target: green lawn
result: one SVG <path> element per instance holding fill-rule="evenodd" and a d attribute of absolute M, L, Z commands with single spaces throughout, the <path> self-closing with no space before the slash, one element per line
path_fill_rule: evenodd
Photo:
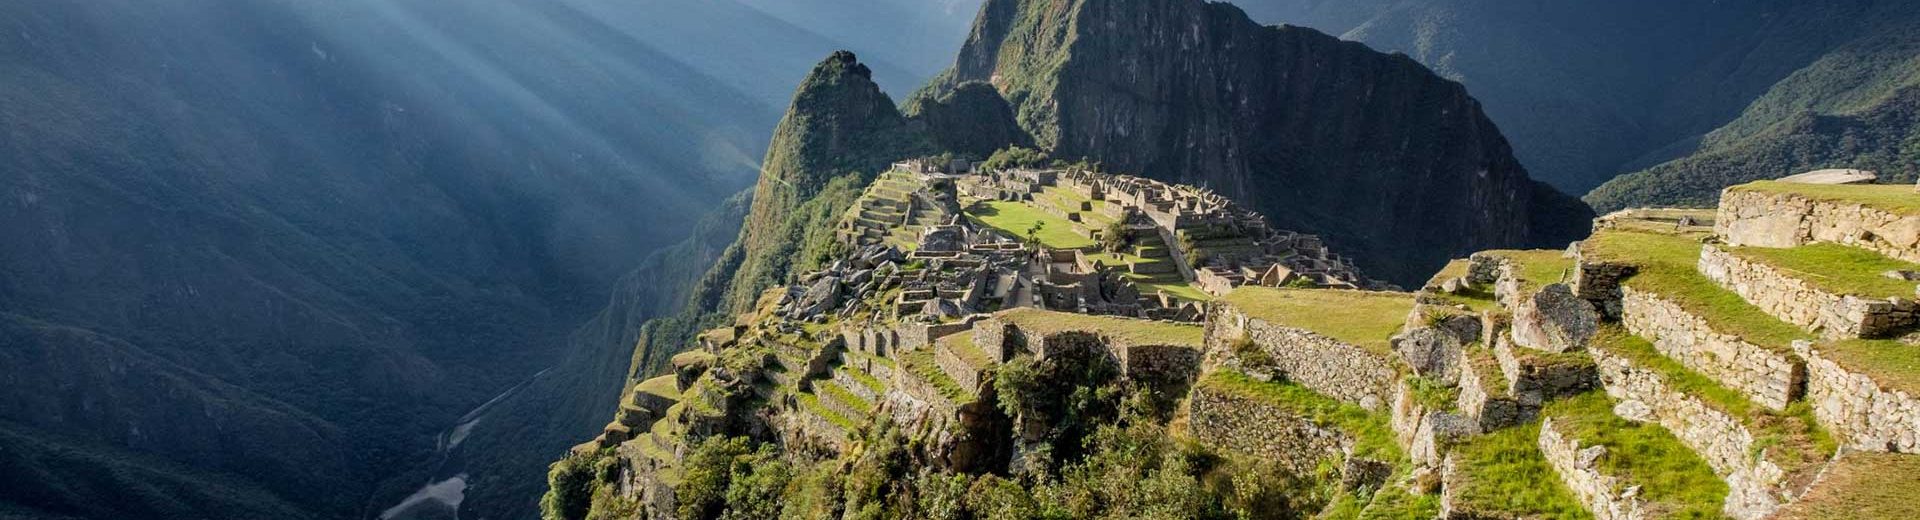
<path fill-rule="evenodd" d="M 1129 274 L 1128 277 L 1133 279 L 1143 294 L 1150 294 L 1156 290 L 1166 291 L 1170 296 L 1183 300 L 1203 302 L 1213 300 L 1212 296 L 1206 293 L 1196 286 L 1180 279 L 1176 276 L 1172 280 Z"/>
<path fill-rule="evenodd" d="M 1044 247 L 1055 249 L 1089 249 L 1096 245 L 1094 240 L 1075 231 L 1073 222 L 1040 210 L 1028 204 L 1003 201 L 983 201 L 966 208 L 965 215 L 977 224 L 996 229 L 1023 240 L 1028 237 L 1028 230 L 1038 223 L 1042 226 L 1035 235 Z"/>
<path fill-rule="evenodd" d="M 969 330 L 944 337 L 938 340 L 940 344 L 945 346 L 966 363 L 977 368 L 991 368 L 998 363 L 976 345 L 973 331 Z"/>
<path fill-rule="evenodd" d="M 1450 451 L 1461 477 L 1452 483 L 1456 509 L 1495 518 L 1533 518 L 1559 520 L 1588 520 L 1594 518 L 1563 483 L 1540 451 L 1538 441 L 1540 422 L 1536 421 L 1470 438 Z"/>
<path fill-rule="evenodd" d="M 1659 425 L 1630 422 L 1613 414 L 1614 403 L 1603 392 L 1594 391 L 1548 405 L 1542 415 L 1553 419 L 1557 429 L 1564 437 L 1581 440 L 1583 446 L 1604 445 L 1610 452 L 1598 462 L 1601 473 L 1621 478 L 1629 485 L 1642 485 L 1641 497 L 1653 506 L 1665 510 L 1661 518 L 1724 518 L 1720 511 L 1729 490 L 1701 457 Z"/>
<path fill-rule="evenodd" d="M 1207 375 L 1197 384 L 1206 388 L 1263 401 L 1305 418 L 1319 425 L 1333 427 L 1354 437 L 1354 455 L 1397 464 L 1404 462 L 1405 456 L 1398 444 L 1384 414 L 1370 412 L 1356 405 L 1345 403 L 1290 382 L 1262 382 L 1234 370 L 1222 369 Z"/>
<path fill-rule="evenodd" d="M 1817 243 L 1791 248 L 1767 248 L 1751 247 L 1729 248 L 1728 252 L 1741 258 L 1773 267 L 1829 293 L 1877 298 L 1914 298 L 1916 282 L 1892 279 L 1881 275 L 1888 270 L 1920 271 L 1920 265 L 1890 258 L 1869 250 L 1828 243 Z"/>
<path fill-rule="evenodd" d="M 1304 329 L 1385 355 L 1392 355 L 1389 338 L 1400 330 L 1415 303 L 1410 293 L 1379 292 L 1321 289 L 1292 289 L 1248 286 L 1239 288 L 1221 299 L 1253 317 L 1282 326 Z"/>
<path fill-rule="evenodd" d="M 793 394 L 803 408 L 807 411 L 821 417 L 831 423 L 849 432 L 857 428 L 856 423 L 850 419 L 827 407 L 820 403 L 818 396 L 812 393 L 797 392 Z"/>
<path fill-rule="evenodd" d="M 1002 312 L 997 317 L 1016 325 L 1029 334 L 1043 334 L 1066 331 L 1095 331 L 1107 337 L 1126 341 L 1135 345 L 1158 345 L 1181 346 L 1198 349 L 1204 345 L 1203 328 L 1196 324 L 1172 323 L 1139 319 L 1057 312 L 1028 308 L 1021 308 Z"/>
<path fill-rule="evenodd" d="M 1901 215 L 1920 215 L 1920 196 L 1916 196 L 1913 184 L 1883 185 L 1817 185 L 1786 183 L 1774 181 L 1760 181 L 1729 188 L 1735 191 L 1796 194 L 1814 200 L 1862 205 Z"/>
<path fill-rule="evenodd" d="M 975 400 L 974 392 L 963 388 L 940 368 L 934 360 L 932 350 L 924 348 L 905 352 L 899 354 L 902 367 L 914 375 L 933 385 L 941 394 L 955 404 L 965 404 Z"/>

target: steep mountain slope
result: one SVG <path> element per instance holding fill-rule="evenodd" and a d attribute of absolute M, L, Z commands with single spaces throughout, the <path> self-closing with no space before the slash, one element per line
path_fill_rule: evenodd
<path fill-rule="evenodd" d="M 35 0 L 0 4 L 0 133 L 0 213 L 11 225 L 0 231 L 0 395 L 0 452 L 27 483 L 0 486 L 0 511 L 34 517 L 346 517 L 376 515 L 443 469 L 461 469 L 433 447 L 454 438 L 491 442 L 504 462 L 543 459 L 558 448 L 538 442 L 548 417 L 525 410 L 605 409 L 624 374 L 637 322 L 674 309 L 703 266 L 661 265 L 717 252 L 691 248 L 625 278 L 647 255 L 682 239 L 700 216 L 749 183 L 781 100 L 742 87 L 758 69 L 805 66 L 850 35 L 821 36 L 734 2 L 647 2 L 629 6 L 582 2 L 265 1 L 61 2 Z M 555 363 L 565 352 L 568 383 L 611 379 L 611 390 L 572 396 L 567 388 L 523 392 L 539 399 L 475 424 L 461 415 Z M 682 56 L 664 46 L 729 39 L 711 31 L 698 40 L 648 27 L 720 15 L 723 7 L 766 48 Z M 490 497 L 494 466 L 473 469 L 476 497 Z M 602 318 L 567 337 L 611 299 Z M 538 474 L 502 464 L 501 474 Z"/>
<path fill-rule="evenodd" d="M 1888 13 L 1883 26 L 1861 28 L 1862 37 L 1834 50 L 1775 85 L 1735 120 L 1705 136 L 1696 150 L 1682 158 L 1612 180 L 1588 195 L 1587 199 L 1601 209 L 1654 205 L 1711 206 L 1717 201 L 1721 188 L 1821 168 L 1860 168 L 1878 171 L 1886 182 L 1910 182 L 1920 177 L 1920 37 L 1913 35 L 1909 21 L 1920 20 L 1908 13 Z"/>
<path fill-rule="evenodd" d="M 1134 171 L 1165 180 L 1209 186 L 1262 210 L 1280 226 L 1321 234 L 1359 260 L 1365 269 L 1405 284 L 1461 253 L 1497 245 L 1553 245 L 1577 238 L 1587 213 L 1581 204 L 1529 180 L 1502 136 L 1463 87 L 1431 73 L 1413 60 L 1381 54 L 1309 29 L 1260 27 L 1232 6 L 1181 0 L 1094 2 L 1000 0 L 988 2 L 947 82 L 989 81 L 1004 94 L 1037 144 L 1062 157 L 1088 157 L 1120 171 Z"/>
<path fill-rule="evenodd" d="M 1468 87 L 1514 143 L 1516 154 L 1536 177 L 1572 193 L 1582 193 L 1615 176 L 1685 154 L 1700 136 L 1735 118 L 1778 81 L 1861 35 L 1861 29 L 1883 20 L 1911 17 L 1901 2 L 1854 0 L 1719 2 L 1709 0 L 1655 1 L 1508 2 L 1479 0 L 1381 0 L 1346 2 L 1307 0 L 1239 0 L 1258 21 L 1313 27 L 1381 50 L 1403 52 Z"/>

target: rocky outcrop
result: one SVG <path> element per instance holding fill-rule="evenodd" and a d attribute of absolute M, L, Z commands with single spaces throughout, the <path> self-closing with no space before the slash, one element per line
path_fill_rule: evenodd
<path fill-rule="evenodd" d="M 1920 304 L 1908 298 L 1883 299 L 1833 293 L 1821 289 L 1805 280 L 1763 263 L 1749 260 L 1714 245 L 1703 247 L 1698 267 L 1700 273 L 1776 318 L 1836 338 L 1881 337 L 1911 328 L 1920 321 Z"/>
<path fill-rule="evenodd" d="M 1590 301 L 1580 298 L 1564 284 L 1551 284 L 1532 294 L 1519 296 L 1513 307 L 1511 334 L 1514 344 L 1546 352 L 1559 353 L 1584 349 L 1598 329 L 1600 316 Z"/>
<path fill-rule="evenodd" d="M 989 0 L 947 82 L 990 82 L 1012 103 L 1016 117 L 1038 145 L 1061 157 L 1085 157 L 1158 179 L 1209 186 L 1233 198 L 1248 201 L 1282 227 L 1323 235 L 1359 258 L 1368 272 L 1383 273 L 1398 284 L 1413 285 L 1447 260 L 1475 250 L 1506 246 L 1561 246 L 1584 235 L 1592 211 L 1579 202 L 1529 179 L 1507 142 L 1461 85 L 1437 76 L 1407 57 L 1384 54 L 1304 27 L 1256 25 L 1235 7 L 1196 0 L 1069 1 Z"/>
<path fill-rule="evenodd" d="M 1911 262 L 1920 262 L 1920 216 L 1898 214 L 1866 205 L 1821 200 L 1790 192 L 1755 189 L 1737 186 L 1723 191 L 1715 232 L 1731 245 L 1781 248 L 1798 246 L 1816 242 L 1828 242 L 1866 249 Z"/>

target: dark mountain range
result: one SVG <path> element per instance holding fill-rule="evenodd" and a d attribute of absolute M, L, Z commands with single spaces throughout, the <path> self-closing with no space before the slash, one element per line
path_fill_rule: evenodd
<path fill-rule="evenodd" d="M 992 83 L 1014 107 L 1020 125 L 1056 157 L 1096 159 L 1110 168 L 1183 183 L 1208 186 L 1260 209 L 1281 227 L 1321 234 L 1356 258 L 1364 269 L 1408 285 L 1457 254 L 1495 246 L 1557 246 L 1579 237 L 1588 213 L 1581 203 L 1529 179 L 1500 133 L 1463 86 L 1439 77 L 1410 59 L 1382 54 L 1304 27 L 1261 27 L 1230 5 L 1180 1 L 1098 2 L 989 1 L 946 83 Z"/>
<path fill-rule="evenodd" d="M 1262 22 L 1310 26 L 1385 51 L 1406 53 L 1444 76 L 1464 83 L 1486 106 L 1487 113 L 1513 141 L 1516 154 L 1537 178 L 1573 193 L 1585 192 L 1616 176 L 1679 160 L 1594 193 L 1589 200 L 1604 210 L 1630 205 L 1699 202 L 1729 183 L 1791 174 L 1804 167 L 1838 167 L 1854 164 L 1844 153 L 1824 155 L 1794 144 L 1789 152 L 1752 129 L 1797 117 L 1856 116 L 1866 112 L 1817 109 L 1858 103 L 1858 99 L 1805 99 L 1798 114 L 1774 114 L 1779 99 L 1798 91 L 1830 96 L 1866 76 L 1839 74 L 1821 63 L 1874 63 L 1893 71 L 1913 71 L 1895 59 L 1859 60 L 1858 54 L 1895 48 L 1917 19 L 1910 3 L 1879 0 L 1845 0 L 1724 2 L 1709 0 L 1593 2 L 1451 0 L 1364 0 L 1349 2 L 1306 0 L 1242 0 L 1237 2 Z M 1844 130 L 1858 125 L 1826 124 L 1823 130 L 1773 132 L 1787 141 L 1849 141 Z M 1868 147 L 1877 151 L 1861 155 L 1887 158 L 1890 148 Z M 1892 91 L 1886 83 L 1868 91 Z"/>

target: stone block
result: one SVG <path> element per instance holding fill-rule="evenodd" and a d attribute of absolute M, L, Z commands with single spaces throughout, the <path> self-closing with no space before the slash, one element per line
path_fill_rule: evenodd
<path fill-rule="evenodd" d="M 1861 371 L 1850 369 L 1832 360 L 1824 347 L 1803 341 L 1795 344 L 1795 351 L 1808 362 L 1807 399 L 1812 404 L 1815 416 L 1824 425 L 1831 429 L 1836 438 L 1849 449 L 1901 453 L 1920 453 L 1920 395 L 1891 388 Z"/>
<path fill-rule="evenodd" d="M 1571 289 L 1562 284 L 1552 284 L 1531 295 L 1522 295 L 1517 298 L 1513 310 L 1512 339 L 1521 346 L 1547 352 L 1566 352 L 1584 349 L 1597 331 L 1600 317 L 1593 304 L 1574 295 Z"/>
<path fill-rule="evenodd" d="M 1635 335 L 1649 339 L 1658 351 L 1687 367 L 1745 395 L 1756 403 L 1776 411 L 1783 410 L 1803 393 L 1806 380 L 1806 365 L 1791 352 L 1758 346 L 1735 336 L 1718 332 L 1709 321 L 1656 294 L 1627 289 L 1623 293 L 1623 325 Z"/>

